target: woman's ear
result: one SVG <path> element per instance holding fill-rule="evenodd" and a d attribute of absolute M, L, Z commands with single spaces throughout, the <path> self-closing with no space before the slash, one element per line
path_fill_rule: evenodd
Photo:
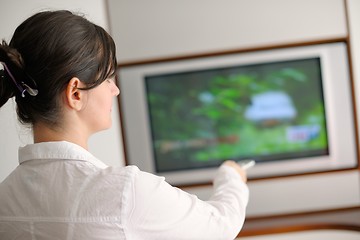
<path fill-rule="evenodd" d="M 83 84 L 82 83 L 78 78 L 74 77 L 69 81 L 69 82 L 66 89 L 66 99 L 69 107 L 75 110 L 79 111 L 83 108 L 84 104 L 84 91 L 82 91 L 78 88 L 82 87 Z"/>

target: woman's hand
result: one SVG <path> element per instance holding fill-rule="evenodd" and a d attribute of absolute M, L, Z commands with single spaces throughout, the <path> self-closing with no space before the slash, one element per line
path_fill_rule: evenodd
<path fill-rule="evenodd" d="M 247 174 L 245 170 L 238 164 L 234 161 L 232 160 L 228 160 L 223 163 L 223 164 L 229 166 L 229 167 L 233 167 L 238 173 L 241 177 L 244 182 L 246 183 L 247 181 Z"/>

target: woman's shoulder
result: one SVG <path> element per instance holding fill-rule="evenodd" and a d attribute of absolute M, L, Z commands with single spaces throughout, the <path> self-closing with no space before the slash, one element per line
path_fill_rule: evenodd
<path fill-rule="evenodd" d="M 131 165 L 129 166 L 110 166 L 106 168 L 101 170 L 99 174 L 105 176 L 103 177 L 118 178 L 131 178 L 135 177 L 135 175 L 141 170 L 136 166 Z"/>

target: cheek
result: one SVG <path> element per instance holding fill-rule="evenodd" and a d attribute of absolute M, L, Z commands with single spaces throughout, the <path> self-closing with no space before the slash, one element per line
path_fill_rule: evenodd
<path fill-rule="evenodd" d="M 96 118 L 101 118 L 108 117 L 108 115 L 110 115 L 112 109 L 113 99 L 114 98 L 111 94 L 110 90 L 107 85 L 100 85 L 95 93 L 95 90 L 92 95 L 91 95 L 89 99 L 91 103 L 89 101 L 88 107 L 91 107 L 91 111 L 89 111 L 89 117 Z"/>
<path fill-rule="evenodd" d="M 109 117 L 111 114 L 113 102 L 112 98 L 108 97 L 107 98 L 103 98 L 102 100 L 98 102 L 98 109 L 104 117 Z"/>
<path fill-rule="evenodd" d="M 91 111 L 88 112 L 87 118 L 93 131 L 96 132 L 100 130 L 109 129 L 107 128 L 111 127 L 112 122 L 111 117 L 112 119 L 111 106 L 111 102 L 103 99 L 97 101 L 93 103 Z"/>
<path fill-rule="evenodd" d="M 107 111 L 111 111 L 112 107 L 112 99 L 111 98 L 107 98 L 104 102 L 104 111 L 106 108 Z"/>

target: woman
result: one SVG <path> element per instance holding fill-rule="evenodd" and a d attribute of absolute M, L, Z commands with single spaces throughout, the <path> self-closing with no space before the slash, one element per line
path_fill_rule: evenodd
<path fill-rule="evenodd" d="M 209 201 L 201 201 L 196 197 L 166 183 L 164 178 L 140 171 L 136 166 L 118 167 L 108 167 L 88 152 L 88 140 L 91 135 L 111 126 L 112 99 L 120 93 L 114 81 L 117 64 L 115 56 L 115 45 L 111 37 L 100 27 L 80 16 L 67 11 L 48 11 L 38 13 L 26 20 L 17 28 L 9 45 L 4 40 L 0 46 L 0 107 L 10 98 L 15 97 L 18 116 L 21 123 L 30 124 L 33 129 L 34 143 L 19 149 L 19 165 L 0 185 L 0 239 L 192 239 L 234 239 L 243 225 L 248 197 L 245 171 L 234 162 L 228 161 L 221 166 L 214 181 L 214 193 Z"/>

